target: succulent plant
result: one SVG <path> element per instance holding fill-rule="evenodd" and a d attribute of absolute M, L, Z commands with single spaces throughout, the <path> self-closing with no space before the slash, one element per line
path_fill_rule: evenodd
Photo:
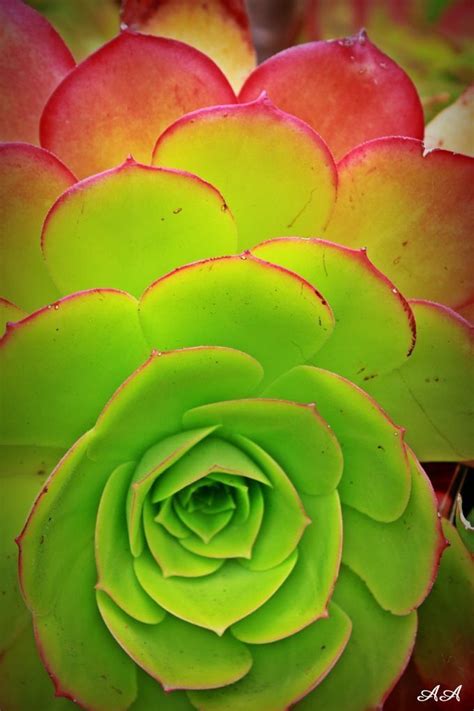
<path fill-rule="evenodd" d="M 450 529 L 442 531 L 433 490 L 419 461 L 473 459 L 470 414 L 472 327 L 453 307 L 467 313 L 471 304 L 468 191 L 473 159 L 440 149 L 424 155 L 422 111 L 411 80 L 362 34 L 345 40 L 312 44 L 275 56 L 249 74 L 237 99 L 227 78 L 207 56 L 181 41 L 126 30 L 78 66 L 44 19 L 16 0 L 1 0 L 0 15 L 6 31 L 7 58 L 0 79 L 15 76 L 1 120 L 0 181 L 8 198 L 2 204 L 4 250 L 1 424 L 5 610 L 1 620 L 0 702 L 5 710 L 71 708 L 70 700 L 95 711 L 170 709 L 276 711 L 290 708 L 364 711 L 382 704 L 410 661 L 417 630 L 417 609 L 431 591 Z M 250 55 L 242 15 L 216 0 L 196 24 L 200 41 L 228 32 L 234 88 Z M 194 5 L 169 2 L 171 15 L 146 17 L 147 29 L 185 28 Z M 420 643 L 419 668 L 431 667 L 429 644 Z M 424 603 L 438 611 L 444 588 L 438 593 Z M 317 85 L 327 101 L 324 109 L 314 93 Z"/>

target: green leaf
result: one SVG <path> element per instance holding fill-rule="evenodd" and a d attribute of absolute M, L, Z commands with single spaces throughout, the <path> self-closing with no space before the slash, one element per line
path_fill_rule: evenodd
<path fill-rule="evenodd" d="M 183 419 L 185 426 L 196 427 L 215 425 L 223 425 L 221 431 L 230 436 L 241 435 L 255 442 L 273 457 L 280 465 L 298 490 L 310 494 L 324 494 L 333 491 L 338 484 L 342 473 L 343 462 L 340 446 L 335 436 L 313 406 L 303 406 L 299 403 L 265 399 L 240 400 L 231 402 L 220 402 L 207 404 L 186 413 Z"/>
<path fill-rule="evenodd" d="M 474 373 L 473 344 L 473 327 L 456 313 L 441 305 L 423 301 L 411 301 L 410 305 L 415 315 L 417 327 L 417 338 L 415 348 L 410 358 L 401 368 L 379 379 L 370 381 L 364 386 L 396 421 L 402 421 L 407 431 L 407 440 L 419 459 L 426 461 L 453 461 L 474 459 L 474 428 L 472 424 L 472 409 Z"/>
<path fill-rule="evenodd" d="M 306 528 L 311 522 L 306 513 L 302 502 L 296 490 L 284 471 L 262 448 L 246 438 L 238 437 L 239 443 L 254 459 L 267 475 L 272 485 L 271 489 L 266 487 L 262 489 L 264 500 L 264 514 L 260 530 L 251 554 L 250 559 L 241 561 L 242 565 L 252 571 L 266 570 L 275 567 L 288 557 L 298 544 Z"/>
<path fill-rule="evenodd" d="M 264 513 L 264 500 L 262 490 L 258 483 L 250 483 L 248 491 L 249 497 L 249 509 L 246 505 L 239 506 L 232 520 L 224 530 L 217 534 L 207 545 L 197 535 L 192 535 L 181 540 L 181 545 L 188 550 L 212 558 L 250 558 L 253 546 L 260 530 Z"/>
<path fill-rule="evenodd" d="M 0 336 L 2 336 L 6 330 L 9 323 L 14 323 L 21 320 L 27 316 L 27 313 L 6 299 L 0 297 Z"/>
<path fill-rule="evenodd" d="M 273 711 L 284 711 L 297 701 L 319 682 L 322 677 L 328 674 L 342 653 L 351 633 L 351 622 L 345 613 L 333 604 L 328 618 L 319 620 L 299 633 L 280 641 L 267 645 L 250 646 L 253 662 L 252 669 L 239 683 L 213 691 L 205 692 L 192 691 L 188 693 L 192 702 L 202 711 L 258 711 L 266 709 Z"/>
<path fill-rule="evenodd" d="M 96 604 L 94 587 L 96 572 L 92 551 L 87 547 L 68 568 L 68 575 L 63 578 L 51 614 L 36 616 L 35 621 L 36 636 L 42 652 L 43 660 L 50 675 L 57 680 L 57 693 L 76 700 L 83 706 L 103 711 L 125 711 L 136 696 L 136 677 L 134 664 L 114 640 L 102 621 Z"/>
<path fill-rule="evenodd" d="M 54 155 L 40 148 L 24 143 L 3 143 L 0 148 L 0 192 L 9 199 L 3 199 L 0 220 L 1 248 L 2 255 L 1 290 L 2 295 L 27 311 L 35 310 L 58 298 L 59 294 L 48 273 L 41 254 L 41 229 L 48 210 L 58 196 L 76 181 L 74 176 Z M 17 6 L 10 11 L 16 13 L 27 9 L 24 5 Z M 33 49 L 36 42 L 31 42 L 29 46 Z M 21 46 L 17 38 L 15 42 L 18 48 Z"/>
<path fill-rule="evenodd" d="M 325 227 L 335 201 L 337 176 L 333 158 L 322 140 L 307 124 L 279 110 L 265 96 L 252 103 L 229 106 L 219 106 L 196 112 L 191 116 L 182 118 L 162 134 L 155 148 L 153 164 L 187 170 L 198 175 L 217 187 L 221 191 L 236 219 L 239 233 L 239 245 L 241 249 L 249 248 L 258 241 L 271 236 L 295 234 L 309 236 L 319 232 Z"/>
<path fill-rule="evenodd" d="M 235 348 L 250 354 L 260 362 L 264 369 L 267 382 L 294 365 L 305 362 L 318 350 L 331 334 L 334 322 L 330 308 L 318 293 L 306 282 L 293 273 L 245 254 L 240 256 L 208 260 L 185 266 L 157 281 L 142 296 L 139 309 L 142 326 L 150 345 L 161 350 L 204 345 L 217 345 Z"/>
<path fill-rule="evenodd" d="M 474 619 L 472 615 L 472 602 L 474 595 L 474 573 L 472 559 L 468 551 L 464 548 L 461 538 L 455 529 L 448 521 L 443 519 L 442 524 L 444 533 L 450 544 L 442 556 L 439 572 L 431 593 L 419 610 L 419 629 L 414 654 L 414 659 L 418 672 L 426 682 L 435 684 L 440 683 L 452 689 L 463 683 L 463 695 L 468 699 L 474 692 L 472 670 L 474 666 L 474 651 L 472 643 L 474 636 Z"/>
<path fill-rule="evenodd" d="M 191 704 L 185 692 L 179 691 L 169 692 L 165 692 L 160 683 L 137 667 L 137 679 L 138 695 L 136 700 L 130 707 L 129 711 L 150 711 L 154 709 L 161 711 L 194 711 L 194 707 Z"/>
<path fill-rule="evenodd" d="M 407 457 L 403 440 L 403 430 L 393 424 L 376 402 L 358 387 L 339 375 L 310 366 L 300 366 L 282 376 L 265 392 L 268 396 L 292 399 L 301 403 L 315 403 L 318 410 L 332 428 L 341 446 L 344 459 L 344 473 L 338 489 L 342 501 L 377 520 L 386 522 L 396 520 L 405 509 L 409 499 L 411 482 Z"/>
<path fill-rule="evenodd" d="M 38 445 L 67 448 L 94 423 L 104 404 L 118 386 L 146 357 L 149 350 L 143 339 L 137 317 L 137 302 L 127 294 L 106 290 L 96 290 L 70 296 L 12 326 L 1 342 L 0 361 L 3 373 L 0 402 L 0 438 L 3 443 Z"/>
<path fill-rule="evenodd" d="M 153 168 L 128 160 L 119 167 L 79 183 L 62 195 L 49 213 L 42 235 L 43 254 L 49 271 L 61 294 L 92 288 L 98 285 L 122 289 L 138 297 L 150 283 L 179 266 L 200 259 L 237 252 L 237 232 L 233 218 L 219 193 L 209 184 L 192 175 Z"/>
<path fill-rule="evenodd" d="M 428 593 L 436 576 L 440 557 L 444 546 L 434 493 L 430 483 L 414 456 L 409 454 L 412 481 L 411 494 L 407 507 L 399 519 L 390 523 L 377 522 L 349 507 L 343 507 L 344 534 L 343 562 L 364 580 L 380 606 L 394 614 L 405 615 L 420 605 Z"/>
<path fill-rule="evenodd" d="M 153 557 L 160 567 L 164 577 L 178 576 L 191 577 L 203 576 L 212 573 L 221 567 L 224 561 L 206 558 L 192 553 L 183 548 L 177 540 L 166 531 L 160 524 L 153 520 L 153 509 L 148 499 L 144 506 L 144 521 L 145 535 L 148 547 Z"/>
<path fill-rule="evenodd" d="M 198 347 L 165 353 L 154 352 L 149 360 L 127 380 L 108 403 L 97 422 L 89 454 L 92 458 L 116 461 L 127 461 L 135 458 L 145 450 L 166 437 L 180 431 L 182 427 L 182 415 L 189 409 L 207 402 L 250 396 L 262 379 L 262 369 L 258 362 L 246 354 L 232 349 L 215 347 Z"/>
<path fill-rule="evenodd" d="M 34 617 L 35 631 L 45 665 L 53 678 L 57 679 L 59 693 L 77 699 L 81 705 L 103 711 L 125 711 L 136 696 L 135 667 L 114 641 L 101 621 L 95 599 L 95 587 L 97 576 L 94 552 L 94 531 L 98 505 L 109 471 L 103 464 L 91 462 L 87 457 L 90 432 L 82 437 L 57 466 L 36 501 L 20 538 L 20 579 L 25 600 Z"/>
<path fill-rule="evenodd" d="M 259 572 L 248 571 L 237 562 L 232 560 L 227 561 L 224 566 L 215 572 L 204 577 L 188 578 L 164 578 L 154 560 L 147 552 L 135 560 L 135 572 L 144 589 L 167 611 L 185 621 L 215 632 L 220 635 L 233 623 L 249 614 L 259 607 L 275 593 L 294 568 L 298 556 L 295 551 L 289 558 L 273 569 Z"/>
<path fill-rule="evenodd" d="M 297 708 L 302 711 L 314 711 L 314 709 L 343 709 L 347 711 L 358 711 L 380 707 L 403 671 L 410 657 L 416 632 L 417 619 L 415 613 L 405 616 L 395 616 L 381 609 L 377 604 L 363 582 L 347 568 L 342 567 L 335 590 L 334 599 L 352 620 L 352 632 L 351 637 L 342 656 L 328 675 L 316 689 L 303 700 Z"/>
<path fill-rule="evenodd" d="M 191 532 L 184 525 L 175 513 L 172 499 L 168 499 L 162 503 L 158 514 L 156 515 L 154 520 L 162 525 L 165 530 L 174 538 L 184 538 L 191 535 Z"/>
<path fill-rule="evenodd" d="M 190 530 L 194 533 L 206 544 L 212 541 L 213 537 L 225 528 L 234 515 L 234 510 L 226 511 L 209 516 L 208 514 L 197 511 L 190 511 L 183 507 L 178 499 L 175 503 L 175 509 L 177 514 Z"/>
<path fill-rule="evenodd" d="M 339 569 L 342 544 L 342 518 L 338 494 L 335 492 L 325 496 L 315 497 L 303 496 L 304 505 L 312 520 L 311 525 L 306 529 L 298 547 L 298 560 L 292 573 L 274 595 L 256 611 L 242 620 L 232 625 L 231 630 L 235 637 L 249 644 L 265 644 L 294 634 L 319 618 L 327 616 L 327 607 Z"/>
<path fill-rule="evenodd" d="M 102 615 L 107 625 L 119 643 L 139 666 L 159 681 L 166 690 L 192 688 L 211 688 L 231 683 L 245 675 L 251 666 L 252 658 L 246 647 L 228 634 L 220 637 L 209 631 L 186 623 L 172 616 L 167 616 L 164 621 L 156 625 L 145 625 L 130 618 L 115 605 L 107 595 L 98 591 L 97 600 Z"/>
<path fill-rule="evenodd" d="M 300 275 L 321 292 L 328 301 L 335 316 L 336 324 L 330 338 L 311 360 L 314 364 L 340 374 L 363 386 L 365 378 L 373 378 L 391 370 L 404 362 L 413 347 L 415 333 L 413 316 L 407 303 L 394 286 L 370 261 L 365 250 L 354 250 L 319 239 L 272 239 L 251 250 L 255 256 L 280 265 Z"/>
<path fill-rule="evenodd" d="M 155 503 L 171 496 L 193 483 L 214 473 L 228 474 L 228 482 L 235 478 L 238 482 L 243 478 L 248 478 L 269 485 L 269 480 L 262 471 L 249 456 L 231 443 L 214 436 L 208 438 L 197 444 L 182 458 L 159 477 L 154 486 L 151 499 Z M 206 429 L 211 431 L 217 428 L 213 426 Z"/>
<path fill-rule="evenodd" d="M 166 614 L 147 594 L 139 584 L 133 568 L 133 557 L 130 549 L 126 518 L 126 498 L 135 464 L 133 462 L 121 465 L 111 474 L 105 486 L 99 505 L 95 530 L 95 554 L 98 577 L 96 588 L 105 591 L 125 612 L 141 622 L 153 624 L 160 622 Z"/>
<path fill-rule="evenodd" d="M 0 520 L 0 592 L 2 603 L 0 610 L 0 653 L 10 646 L 17 635 L 24 627 L 29 615 L 20 593 L 18 581 L 18 549 L 14 540 L 20 533 L 33 501 L 48 475 L 62 454 L 61 450 L 23 446 L 19 447 L 1 446 L 0 451 L 0 497 L 3 502 Z"/>
<path fill-rule="evenodd" d="M 142 523 L 142 514 L 144 502 L 157 478 L 204 438 L 211 434 L 214 428 L 206 428 L 197 430 L 181 432 L 164 438 L 144 453 L 134 471 L 127 494 L 127 520 L 130 546 L 133 556 L 141 555 L 144 542 Z"/>
<path fill-rule="evenodd" d="M 6 651 L 2 653 L 0 660 L 0 701 L 3 711 L 20 711 L 24 709 L 41 709 L 41 711 L 73 711 L 74 707 L 69 700 L 55 697 L 53 683 L 42 663 L 35 642 L 31 623 L 29 620 L 25 627 Z"/>

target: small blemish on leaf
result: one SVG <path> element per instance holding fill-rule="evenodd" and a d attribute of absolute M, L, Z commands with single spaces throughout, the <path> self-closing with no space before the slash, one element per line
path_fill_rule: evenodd
<path fill-rule="evenodd" d="M 179 214 L 182 210 L 184 208 L 180 207 L 178 208 L 177 208 L 173 210 L 173 214 Z"/>

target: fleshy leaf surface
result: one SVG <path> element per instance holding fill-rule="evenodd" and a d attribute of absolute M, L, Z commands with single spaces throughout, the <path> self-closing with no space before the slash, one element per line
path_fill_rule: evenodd
<path fill-rule="evenodd" d="M 187 578 L 179 577 L 165 578 L 161 573 L 153 558 L 147 552 L 135 561 L 135 571 L 142 586 L 158 603 L 173 615 L 185 621 L 222 635 L 230 625 L 254 611 L 273 595 L 291 573 L 298 558 L 295 551 L 284 561 L 270 570 L 256 572 L 247 570 L 236 561 L 229 560 L 217 571 L 204 577 Z"/>
<path fill-rule="evenodd" d="M 270 397 L 282 397 L 302 403 L 309 401 L 315 403 L 318 410 L 331 427 L 340 443 L 344 460 L 344 472 L 338 490 L 343 502 L 379 521 L 392 521 L 398 518 L 405 509 L 410 495 L 411 483 L 407 456 L 403 440 L 403 431 L 388 418 L 378 404 L 362 390 L 341 376 L 312 366 L 299 366 L 286 373 L 271 385 L 265 394 Z"/>
<path fill-rule="evenodd" d="M 223 561 L 212 559 L 194 554 L 181 546 L 179 542 L 162 527 L 153 520 L 153 512 L 148 501 L 144 505 L 144 520 L 145 534 L 149 550 L 160 567 L 162 572 L 165 577 L 175 576 L 196 577 L 211 574 L 221 567 Z"/>
<path fill-rule="evenodd" d="M 251 251 L 257 257 L 277 264 L 298 274 L 320 291 L 328 301 L 335 316 L 336 324 L 330 338 L 312 359 L 315 364 L 341 374 L 362 386 L 366 379 L 375 377 L 381 372 L 386 372 L 403 363 L 413 347 L 415 334 L 414 321 L 409 305 L 390 281 L 375 268 L 368 258 L 365 250 L 353 250 L 324 240 L 290 238 L 270 240 L 259 245 Z"/>
<path fill-rule="evenodd" d="M 49 96 L 66 74 L 74 68 L 75 64 L 72 56 L 60 37 L 45 19 L 38 13 L 19 0 L 3 0 L 0 4 L 0 25 L 2 29 L 2 59 L 0 69 L 0 93 L 2 97 L 2 104 L 0 114 L 0 141 L 24 141 L 37 145 L 39 138 L 39 122 L 42 110 Z"/>
<path fill-rule="evenodd" d="M 474 574 L 472 558 L 464 546 L 456 530 L 448 521 L 443 519 L 443 531 L 450 544 L 442 556 L 439 573 L 430 595 L 419 610 L 419 630 L 414 655 L 414 660 L 418 671 L 426 683 L 441 683 L 452 689 L 463 683 L 463 698 L 469 698 L 474 692 L 472 673 L 474 666 L 474 654 L 472 643 L 474 632 L 474 623 L 472 615 L 472 601 L 474 597 Z"/>
<path fill-rule="evenodd" d="M 284 711 L 317 684 L 328 672 L 337 661 L 346 645 L 351 632 L 351 623 L 346 614 L 333 604 L 328 619 L 319 620 L 297 634 L 267 646 L 250 646 L 253 662 L 252 669 L 239 683 L 215 691 L 211 693 L 193 691 L 189 692 L 189 697 L 196 707 L 205 711 L 261 711 L 266 708 L 275 711 Z"/>
<path fill-rule="evenodd" d="M 426 152 L 421 141 L 400 137 L 389 137 L 372 141 L 353 150 L 338 165 L 339 181 L 336 205 L 325 233 L 328 239 L 353 247 L 367 247 L 370 260 L 390 278 L 406 297 L 432 299 L 453 307 L 461 306 L 474 296 L 471 267 L 474 257 L 474 246 L 471 236 L 473 228 L 472 201 L 474 197 L 474 159 L 440 150 Z"/>
<path fill-rule="evenodd" d="M 426 127 L 424 141 L 426 148 L 431 149 L 439 148 L 474 157 L 474 135 L 473 131 L 474 119 L 474 85 L 470 85 L 457 100 L 434 117 Z"/>
<path fill-rule="evenodd" d="M 26 626 L 16 638 L 14 642 L 2 655 L 0 662 L 0 702 L 5 711 L 37 708 L 43 711 L 71 711 L 73 707 L 68 699 L 55 697 L 53 684 L 39 657 L 30 621 Z"/>
<path fill-rule="evenodd" d="M 186 413 L 183 420 L 185 425 L 195 427 L 222 425 L 222 431 L 230 436 L 247 438 L 259 446 L 280 464 L 293 484 L 300 492 L 317 495 L 332 492 L 339 483 L 342 472 L 343 462 L 340 446 L 335 436 L 313 406 L 306 406 L 291 401 L 297 398 L 289 397 L 288 401 L 264 399 L 242 399 L 237 401 L 217 402 L 199 407 Z"/>
<path fill-rule="evenodd" d="M 91 458 L 116 461 L 131 460 L 158 441 L 181 430 L 182 415 L 189 409 L 207 402 L 251 396 L 262 379 L 262 369 L 257 361 L 245 353 L 227 348 L 211 347 L 198 347 L 165 353 L 154 352 L 148 361 L 133 374 L 117 391 L 104 409 L 94 429 L 94 438 L 89 451 Z M 158 411 L 161 417 L 156 417 Z"/>
<path fill-rule="evenodd" d="M 144 502 L 156 480 L 168 469 L 198 443 L 212 432 L 213 428 L 191 431 L 184 431 L 160 440 L 144 453 L 134 471 L 130 487 L 127 496 L 127 521 L 131 551 L 135 557 L 142 552 L 144 543 L 142 524 L 142 514 Z M 109 456 L 114 456 L 113 451 Z"/>
<path fill-rule="evenodd" d="M 87 458 L 88 433 L 79 440 L 58 465 L 37 498 L 24 529 L 18 540 L 20 548 L 20 578 L 25 601 L 33 613 L 35 630 L 43 661 L 55 682 L 58 694 L 77 699 L 83 705 L 92 705 L 100 711 L 124 711 L 135 697 L 135 671 L 132 663 L 114 642 L 101 620 L 96 604 L 94 587 L 97 579 L 93 540 L 97 506 L 108 472 L 104 466 L 93 463 Z"/>
<path fill-rule="evenodd" d="M 102 494 L 97 514 L 95 533 L 95 556 L 98 578 L 96 588 L 105 592 L 126 612 L 140 622 L 154 624 L 161 622 L 166 613 L 147 594 L 139 584 L 133 568 L 133 559 L 130 549 L 126 523 L 126 497 L 134 466 L 133 462 L 120 465 L 109 477 Z"/>
<path fill-rule="evenodd" d="M 0 336 L 3 335 L 9 323 L 14 323 L 23 319 L 27 314 L 21 309 L 6 299 L 0 297 Z"/>
<path fill-rule="evenodd" d="M 2 261 L 0 269 L 0 293 L 24 310 L 29 311 L 39 308 L 59 297 L 59 293 L 51 280 L 42 257 L 40 239 L 42 224 L 48 210 L 55 199 L 75 182 L 75 178 L 63 164 L 47 151 L 24 143 L 0 144 L 0 192 L 9 199 L 2 199 L 0 206 L 0 240 L 2 255 Z"/>
<path fill-rule="evenodd" d="M 155 680 L 154 678 L 137 667 L 137 680 L 138 694 L 136 699 L 130 707 L 129 711 L 150 711 L 150 709 L 158 709 L 161 711 L 195 711 L 188 698 L 186 693 L 182 691 L 176 691 L 170 692 L 164 691 L 160 683 Z"/>
<path fill-rule="evenodd" d="M 179 120 L 163 133 L 154 149 L 153 164 L 188 170 L 206 180 L 219 189 L 236 219 L 239 237 L 239 249 L 246 249 L 269 237 L 297 234 L 303 236 L 313 236 L 325 227 L 335 201 L 337 177 L 333 158 L 321 138 L 304 123 L 274 107 L 266 97 L 260 97 L 257 101 L 237 106 L 221 106 L 196 112 Z"/>
<path fill-rule="evenodd" d="M 267 382 L 289 368 L 310 358 L 328 338 L 333 328 L 333 316 L 326 302 L 313 287 L 293 273 L 246 255 L 208 260 L 185 266 L 159 280 L 147 290 L 140 301 L 139 314 L 145 335 L 152 347 L 162 350 L 205 345 L 224 346 L 240 349 L 256 358 L 264 369 Z"/>
<path fill-rule="evenodd" d="M 403 422 L 407 432 L 406 437 L 418 458 L 423 461 L 453 461 L 473 459 L 474 455 L 474 429 L 471 416 L 474 394 L 473 327 L 455 312 L 438 304 L 425 301 L 411 301 L 410 305 L 414 313 L 417 325 L 417 339 L 413 353 L 404 365 L 392 373 L 366 383 L 365 388 L 385 409 L 395 421 Z"/>
<path fill-rule="evenodd" d="M 437 512 L 435 496 L 429 480 L 414 456 L 409 454 L 412 482 L 411 495 L 407 507 L 399 519 L 388 524 L 377 522 L 349 507 L 343 507 L 344 537 L 343 562 L 363 579 L 382 608 L 398 615 L 406 615 L 420 605 L 430 590 L 437 573 L 439 561 L 445 545 Z"/>
<path fill-rule="evenodd" d="M 97 600 L 102 615 L 111 632 L 137 664 L 162 683 L 164 689 L 203 688 L 211 688 L 231 683 L 244 676 L 252 665 L 252 658 L 245 646 L 229 634 L 219 637 L 212 632 L 187 623 L 169 615 L 159 625 L 145 625 L 129 618 L 105 594 L 98 591 Z"/>
<path fill-rule="evenodd" d="M 213 187 L 196 177 L 175 171 L 157 169 L 129 160 L 120 167 L 80 182 L 60 197 L 48 214 L 42 234 L 42 247 L 47 266 L 55 284 L 62 294 L 102 286 L 122 289 L 138 297 L 150 283 L 184 263 L 235 252 L 237 245 L 237 235 L 234 221 L 221 196 Z"/>
<path fill-rule="evenodd" d="M 124 31 L 89 57 L 70 73 L 51 96 L 43 112 L 40 129 L 41 144 L 62 158 L 80 178 L 120 164 L 131 152 L 138 161 L 149 162 L 154 143 L 164 128 L 183 114 L 208 105 L 234 103 L 235 97 L 228 81 L 212 61 L 200 52 L 180 42 L 173 40 Z M 78 136 L 88 137 L 86 141 L 77 141 Z"/>
<path fill-rule="evenodd" d="M 132 29 L 151 34 L 179 40 L 200 50 L 213 59 L 227 77 L 235 91 L 239 90 L 245 78 L 255 66 L 256 59 L 251 37 L 249 24 L 243 0 L 209 0 L 204 3 L 197 3 L 193 0 L 162 0 L 158 2 L 138 0 L 124 0 L 122 11 L 122 22 Z"/>
<path fill-rule="evenodd" d="M 68 447 L 88 428 L 93 425 L 104 404 L 118 386 L 146 357 L 149 351 L 143 339 L 137 316 L 137 301 L 125 293 L 111 290 L 96 290 L 72 295 L 39 311 L 10 327 L 0 343 L 0 358 L 3 375 L 2 383 L 0 439 L 4 443 Z"/>
<path fill-rule="evenodd" d="M 235 637 L 249 644 L 266 644 L 289 636 L 308 626 L 318 618 L 327 616 L 327 605 L 336 580 L 340 562 L 342 546 L 342 518 L 338 494 L 334 493 L 318 497 L 304 496 L 303 503 L 312 521 L 306 530 L 298 546 L 298 560 L 292 573 L 274 595 L 268 601 L 252 614 L 232 626 L 231 630 Z"/>
<path fill-rule="evenodd" d="M 181 543 L 184 548 L 195 553 L 217 559 L 240 558 L 250 558 L 252 548 L 260 530 L 264 512 L 264 502 L 262 490 L 257 484 L 249 484 L 249 512 L 239 509 L 228 526 L 214 537 L 210 543 L 206 544 L 195 535 L 183 539 Z"/>
<path fill-rule="evenodd" d="M 358 35 L 338 40 L 314 42 L 287 49 L 264 62 L 247 79 L 239 95 L 239 101 L 248 101 L 257 97 L 263 89 L 280 109 L 297 116 L 314 128 L 328 144 L 337 159 L 359 144 L 379 136 L 400 135 L 422 138 L 424 125 L 423 110 L 414 85 L 402 69 L 373 45 L 362 30 Z"/>
<path fill-rule="evenodd" d="M 302 701 L 298 708 L 302 711 L 312 711 L 319 708 L 326 709 L 340 708 L 346 711 L 356 711 L 380 708 L 383 702 L 390 692 L 396 678 L 402 674 L 411 654 L 417 629 L 416 612 L 406 616 L 395 616 L 383 610 L 379 607 L 363 582 L 347 568 L 343 567 L 340 573 L 333 598 L 348 616 L 352 623 L 352 633 L 344 653 L 330 673 L 315 690 Z"/>
<path fill-rule="evenodd" d="M 62 450 L 32 447 L 13 447 L 1 446 L 0 451 L 0 494 L 2 503 L 0 521 L 0 572 L 2 603 L 0 610 L 0 665 L 3 652 L 14 643 L 15 638 L 28 623 L 29 614 L 21 597 L 18 581 L 18 550 L 14 540 L 20 532 L 32 502 L 43 484 L 47 476 L 63 454 Z"/>

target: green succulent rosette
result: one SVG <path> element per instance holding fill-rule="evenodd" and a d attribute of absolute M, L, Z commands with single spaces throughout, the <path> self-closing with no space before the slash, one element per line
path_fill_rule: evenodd
<path fill-rule="evenodd" d="M 0 72 L 9 88 L 0 126 L 0 184 L 8 199 L 1 204 L 3 272 L 0 429 L 4 548 L 1 562 L 5 613 L 1 615 L 0 701 L 5 711 L 57 711 L 75 704 L 96 711 L 203 710 L 216 711 L 282 711 L 288 708 L 364 711 L 382 704 L 409 661 L 415 642 L 418 609 L 431 590 L 445 543 L 431 486 L 418 460 L 467 460 L 474 457 L 469 426 L 472 329 L 460 314 L 472 308 L 467 209 L 472 160 L 444 150 L 424 154 L 421 104 L 407 76 L 362 34 L 344 41 L 312 44 L 275 57 L 250 74 L 237 98 L 226 77 L 209 58 L 181 41 L 194 4 L 170 2 L 171 15 L 156 14 L 137 25 L 163 38 L 126 30 L 78 66 L 44 20 L 16 0 L 2 0 L 0 7 L 8 57 Z M 246 30 L 223 1 L 201 6 L 194 44 L 226 31 L 231 41 L 232 86 L 239 88 L 251 59 Z M 333 99 L 327 111 L 314 101 L 314 82 L 327 82 Z M 350 108 L 362 107 L 355 131 Z M 296 75 L 305 92 L 289 91 Z M 222 16 L 206 6 L 227 8 Z"/>
<path fill-rule="evenodd" d="M 101 289 L 76 293 L 7 328 L 2 349 L 6 401 L 10 403 L 1 440 L 24 474 L 10 478 L 15 489 L 30 487 L 48 460 L 66 452 L 44 485 L 19 538 L 21 587 L 32 616 L 41 657 L 60 694 L 93 709 L 165 707 L 211 709 L 283 709 L 300 701 L 301 708 L 366 708 L 386 696 L 408 661 L 416 634 L 416 609 L 431 588 L 444 544 L 431 486 L 399 429 L 369 395 L 341 374 L 316 365 L 344 325 L 344 309 L 367 297 L 368 271 L 379 294 L 381 328 L 392 317 L 412 335 L 408 305 L 361 253 L 319 240 L 281 240 L 275 245 L 293 256 L 301 250 L 306 265 L 327 270 L 326 293 L 345 271 L 351 299 L 333 297 L 334 312 L 313 285 L 295 273 L 251 254 L 200 261 L 161 277 L 138 300 L 122 291 Z M 355 368 L 354 354 L 347 349 L 338 370 Z M 276 247 L 272 241 L 256 249 L 256 254 Z"/>

